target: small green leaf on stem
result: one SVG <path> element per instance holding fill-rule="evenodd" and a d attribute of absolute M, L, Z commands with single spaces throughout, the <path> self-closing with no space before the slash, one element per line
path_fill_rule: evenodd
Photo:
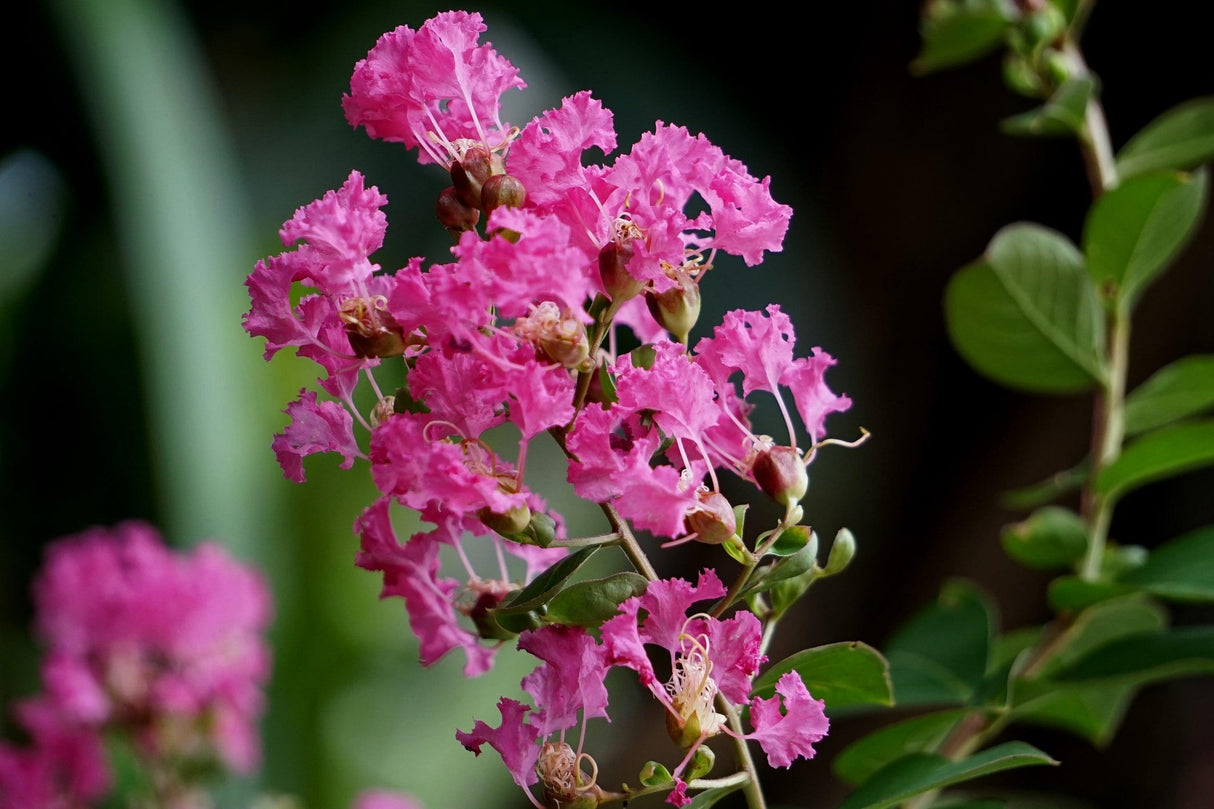
<path fill-rule="evenodd" d="M 1127 435 L 1136 435 L 1181 419 L 1199 414 L 1214 407 L 1214 355 L 1195 355 L 1178 360 L 1159 370 L 1128 395 L 1124 405 L 1125 427 Z"/>
<path fill-rule="evenodd" d="M 1083 557 L 1088 543 L 1088 530 L 1085 522 L 1076 514 L 1068 509 L 1055 506 L 1047 506 L 1035 512 L 1025 521 L 1005 526 L 1001 537 L 1003 548 L 1010 558 L 1031 568 L 1047 570 L 1065 568 Z"/>
<path fill-rule="evenodd" d="M 1194 167 L 1214 157 L 1214 96 L 1206 96 L 1185 102 L 1164 113 L 1149 124 L 1129 141 L 1117 155 L 1117 172 L 1123 179 L 1162 169 L 1184 170 Z"/>
<path fill-rule="evenodd" d="M 1146 484 L 1178 475 L 1214 463 L 1214 419 L 1169 426 L 1145 435 L 1127 446 L 1118 458 L 1102 470 L 1096 478 L 1095 491 L 1105 498 L 1115 499 L 1134 489 Z"/>
<path fill-rule="evenodd" d="M 1011 22 L 1007 4 L 996 0 L 970 0 L 966 2 L 950 2 L 929 4 L 920 25 L 923 43 L 920 53 L 911 65 L 912 74 L 921 75 L 937 70 L 966 63 L 980 58 L 999 46 Z"/>
<path fill-rule="evenodd" d="M 839 753 L 832 763 L 833 772 L 842 780 L 854 786 L 861 784 L 872 775 L 893 761 L 908 754 L 934 751 L 962 717 L 970 712 L 966 709 L 955 709 L 913 717 L 884 727 L 854 742 Z"/>
<path fill-rule="evenodd" d="M 636 572 L 626 571 L 603 578 L 584 581 L 573 584 L 556 594 L 548 603 L 545 619 L 550 622 L 587 627 L 596 627 L 617 614 L 621 603 L 627 599 L 645 593 L 648 581 Z"/>
<path fill-rule="evenodd" d="M 1214 602 L 1214 526 L 1207 526 L 1184 535 L 1162 545 L 1151 553 L 1145 564 L 1121 576 L 1120 581 L 1162 598 L 1183 602 Z"/>

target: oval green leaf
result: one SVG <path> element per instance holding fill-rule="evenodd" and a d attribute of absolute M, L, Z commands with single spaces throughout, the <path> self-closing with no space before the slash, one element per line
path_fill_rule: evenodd
<path fill-rule="evenodd" d="M 1126 434 L 1135 435 L 1214 408 L 1214 355 L 1195 355 L 1178 360 L 1159 370 L 1126 397 L 1124 407 Z"/>
<path fill-rule="evenodd" d="M 977 2 L 939 6 L 942 10 L 938 14 L 925 16 L 920 27 L 924 45 L 911 66 L 912 73 L 921 75 L 947 67 L 959 65 L 979 58 L 998 47 L 1010 23 L 1006 5 L 998 0 L 977 0 Z"/>
<path fill-rule="evenodd" d="M 1038 392 L 1057 393 L 1081 391 L 1107 376 L 1103 358 L 1104 342 L 1104 312 L 1077 248 L 1063 236 L 1040 226 L 1022 223 L 1003 228 L 992 241 L 984 257 L 953 275 L 946 292 L 945 307 L 950 336 L 959 353 L 978 371 L 1005 385 Z"/>
<path fill-rule="evenodd" d="M 1214 602 L 1214 526 L 1207 526 L 1166 543 L 1153 551 L 1144 565 L 1122 576 L 1120 580 L 1159 597 L 1181 602 Z"/>
<path fill-rule="evenodd" d="M 767 698 L 774 694 L 775 685 L 780 676 L 790 671 L 797 671 L 813 698 L 825 700 L 827 712 L 854 705 L 875 705 L 888 706 L 893 704 L 889 665 L 883 656 L 873 648 L 861 642 L 841 642 L 803 650 L 775 664 L 754 681 L 752 696 Z"/>
<path fill-rule="evenodd" d="M 1083 244 L 1090 274 L 1098 284 L 1112 284 L 1117 300 L 1131 303 L 1171 262 L 1189 240 L 1204 210 L 1207 180 L 1205 171 L 1185 175 L 1169 172 L 1153 173 L 1129 179 L 1101 196 L 1092 207 L 1085 223 Z"/>
<path fill-rule="evenodd" d="M 946 584 L 937 603 L 923 610 L 909 620 L 886 645 L 898 705 L 966 701 L 973 695 L 982 683 L 988 667 L 994 624 L 993 611 L 986 596 L 969 583 L 955 580 Z"/>
<path fill-rule="evenodd" d="M 934 751 L 962 717 L 970 712 L 965 709 L 956 709 L 914 717 L 882 728 L 854 742 L 839 753 L 832 763 L 832 769 L 840 779 L 854 786 L 861 784 L 875 773 L 893 761 L 909 754 Z"/>
<path fill-rule="evenodd" d="M 531 611 L 544 604 L 556 595 L 562 585 L 597 551 L 600 546 L 589 546 L 567 556 L 551 566 L 540 574 L 508 602 L 497 609 L 498 615 L 507 615 Z"/>
<path fill-rule="evenodd" d="M 1001 537 L 1002 544 L 1009 557 L 1029 567 L 1046 570 L 1064 568 L 1082 557 L 1087 549 L 1088 539 L 1086 524 L 1078 515 L 1068 509 L 1055 506 L 1047 506 L 1037 511 L 1024 521 L 1006 526 Z"/>
<path fill-rule="evenodd" d="M 1098 648 L 1088 655 L 1052 675 L 1053 682 L 1065 683 L 1104 681 L 1140 685 L 1164 679 L 1214 672 L 1214 626 L 1196 626 L 1151 633 L 1143 633 L 1113 641 Z"/>
<path fill-rule="evenodd" d="M 1117 498 L 1137 487 L 1214 463 L 1214 419 L 1175 425 L 1147 434 L 1128 446 L 1121 455 L 1098 474 L 1095 485 L 1096 492 L 1106 497 Z"/>
<path fill-rule="evenodd" d="M 546 622 L 595 628 L 619 612 L 619 605 L 627 599 L 645 592 L 648 580 L 633 571 L 619 573 L 603 578 L 578 582 L 557 593 L 548 603 L 544 617 Z"/>
<path fill-rule="evenodd" d="M 1054 765 L 1058 763 L 1041 751 L 1023 742 L 1006 742 L 959 761 L 951 761 L 939 755 L 918 753 L 907 756 L 895 761 L 873 775 L 841 805 L 840 809 L 886 809 L 897 805 L 916 795 L 939 789 L 999 771 L 1033 765 Z"/>
<path fill-rule="evenodd" d="M 1089 78 L 1071 78 L 1064 82 L 1042 106 L 1004 120 L 1001 124 L 1002 131 L 1011 135 L 1044 137 L 1067 136 L 1075 134 L 1083 128 L 1086 107 L 1094 88 L 1094 82 Z"/>
<path fill-rule="evenodd" d="M 1118 154 L 1116 159 L 1118 173 L 1123 179 L 1162 169 L 1189 169 L 1214 157 L 1214 95 L 1188 101 L 1164 113 L 1135 135 Z"/>

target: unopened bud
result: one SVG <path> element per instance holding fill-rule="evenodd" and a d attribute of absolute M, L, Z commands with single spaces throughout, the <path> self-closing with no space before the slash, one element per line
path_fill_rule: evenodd
<path fill-rule="evenodd" d="M 620 243 L 613 241 L 606 244 L 600 251 L 598 258 L 600 276 L 606 292 L 616 306 L 634 297 L 641 292 L 645 284 L 633 277 L 626 267 L 628 260 L 632 258 L 634 251 L 630 242 Z"/>
<path fill-rule="evenodd" d="M 488 178 L 482 186 L 481 195 L 481 207 L 487 214 L 499 207 L 521 208 L 524 204 L 526 199 L 526 190 L 521 180 L 511 175 L 501 174 Z"/>
<path fill-rule="evenodd" d="M 775 446 L 759 452 L 755 459 L 752 469 L 753 477 L 761 489 L 776 502 L 790 508 L 796 505 L 804 495 L 808 487 L 808 476 L 799 452 L 795 448 L 784 446 Z"/>
<path fill-rule="evenodd" d="M 505 537 L 512 538 L 524 531 L 531 522 L 532 514 L 528 506 L 524 503 L 513 507 L 503 514 L 490 510 L 487 506 L 477 511 L 477 516 L 486 526 Z"/>
<path fill-rule="evenodd" d="M 516 633 L 501 626 L 496 617 L 494 610 L 504 599 L 507 593 L 481 592 L 468 614 L 477 630 L 478 636 L 483 639 L 501 641 L 515 637 Z"/>
<path fill-rule="evenodd" d="M 856 553 L 856 542 L 854 536 L 850 530 L 842 528 L 837 533 L 828 556 L 826 565 L 822 572 L 824 576 L 835 575 L 846 568 Z"/>
<path fill-rule="evenodd" d="M 454 236 L 458 237 L 460 233 L 473 230 L 479 220 L 480 212 L 475 208 L 468 205 L 462 200 L 453 187 L 448 187 L 441 192 L 436 203 L 436 215 L 440 223 Z"/>
<path fill-rule="evenodd" d="M 706 745 L 702 745 L 696 749 L 691 762 L 685 774 L 685 780 L 690 781 L 701 778 L 708 774 L 712 769 L 715 763 L 715 754 L 711 748 Z"/>
<path fill-rule="evenodd" d="M 736 534 L 736 517 L 732 506 L 724 496 L 717 492 L 706 492 L 699 495 L 700 504 L 688 512 L 685 518 L 685 527 L 688 532 L 696 535 L 696 540 L 706 544 L 721 544 Z"/>
<path fill-rule="evenodd" d="M 698 284 L 685 270 L 679 268 L 670 273 L 676 282 L 676 286 L 661 293 L 650 291 L 645 298 L 650 312 L 660 325 L 672 334 L 678 342 L 686 344 L 688 336 L 698 319 L 701 308 L 701 298 Z"/>
<path fill-rule="evenodd" d="M 453 162 L 450 172 L 454 188 L 463 202 L 468 206 L 474 208 L 482 208 L 482 186 L 490 177 L 504 173 L 505 169 L 503 159 L 482 146 L 476 146 L 468 149 L 459 161 Z"/>

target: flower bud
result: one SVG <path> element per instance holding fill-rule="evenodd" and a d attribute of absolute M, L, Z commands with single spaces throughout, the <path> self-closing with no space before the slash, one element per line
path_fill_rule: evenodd
<path fill-rule="evenodd" d="M 835 575 L 846 568 L 856 553 L 856 544 L 854 536 L 850 530 L 842 528 L 837 533 L 828 556 L 826 565 L 822 572 L 824 576 Z"/>
<path fill-rule="evenodd" d="M 482 186 L 490 177 L 505 173 L 504 163 L 501 157 L 482 146 L 475 146 L 466 150 L 460 159 L 452 164 L 450 172 L 454 188 L 461 201 L 471 208 L 482 208 Z"/>
<path fill-rule="evenodd" d="M 477 517 L 488 527 L 504 537 L 513 539 L 524 531 L 531 524 L 532 514 L 528 506 L 524 503 L 513 507 L 503 514 L 495 512 L 486 507 L 477 510 Z"/>
<path fill-rule="evenodd" d="M 351 348 L 356 356 L 364 358 L 376 357 L 383 358 L 399 356 L 404 352 L 406 341 L 402 329 L 386 308 L 386 300 L 382 295 L 373 298 L 355 297 L 344 299 L 339 306 L 339 318 L 343 321 Z"/>
<path fill-rule="evenodd" d="M 715 763 L 715 754 L 711 748 L 706 745 L 702 745 L 698 747 L 693 755 L 692 760 L 685 774 L 685 780 L 690 781 L 704 777 L 711 771 Z"/>
<path fill-rule="evenodd" d="M 808 487 L 808 476 L 799 453 L 795 448 L 783 446 L 775 446 L 757 453 L 752 469 L 752 474 L 756 482 L 763 491 L 776 502 L 790 508 L 796 505 L 804 495 Z"/>
<path fill-rule="evenodd" d="M 703 492 L 698 495 L 700 504 L 688 512 L 685 518 L 685 528 L 690 533 L 696 534 L 696 540 L 706 544 L 720 544 L 736 535 L 736 517 L 732 506 L 724 496 L 717 492 Z"/>
<path fill-rule="evenodd" d="M 526 201 L 526 189 L 520 179 L 506 173 L 489 177 L 482 186 L 481 195 L 481 208 L 487 214 L 499 207 L 521 208 Z"/>
<path fill-rule="evenodd" d="M 498 621 L 494 611 L 512 591 L 485 591 L 478 593 L 475 601 L 467 613 L 477 631 L 478 636 L 482 639 L 500 641 L 509 640 L 515 637 L 517 633 L 503 627 Z"/>
<path fill-rule="evenodd" d="M 600 251 L 598 258 L 600 276 L 606 292 L 616 307 L 640 293 L 646 284 L 634 278 L 625 266 L 635 253 L 630 242 L 620 243 L 613 241 L 606 244 Z"/>
<path fill-rule="evenodd" d="M 453 187 L 448 187 L 441 192 L 436 203 L 436 215 L 440 223 L 454 236 L 458 238 L 459 234 L 463 232 L 473 230 L 479 220 L 480 212 L 475 208 L 464 203 Z"/>
<path fill-rule="evenodd" d="M 678 342 L 686 344 L 688 336 L 698 319 L 701 308 L 701 298 L 698 284 L 682 267 L 667 273 L 673 277 L 677 285 L 670 289 L 660 293 L 650 291 L 645 298 L 650 312 L 660 325 L 672 334 Z"/>

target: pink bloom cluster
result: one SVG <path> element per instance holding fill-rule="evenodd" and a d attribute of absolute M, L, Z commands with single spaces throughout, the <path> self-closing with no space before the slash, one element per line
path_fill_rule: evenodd
<path fill-rule="evenodd" d="M 270 597 L 258 573 L 236 562 L 218 545 L 203 544 L 185 556 L 166 549 L 153 527 L 130 521 L 111 529 L 94 529 L 49 545 L 44 567 L 34 585 L 38 632 L 48 648 L 42 666 L 44 693 L 17 707 L 17 718 L 34 742 L 25 752 L 0 746 L 0 803 L 6 807 L 60 805 L 41 796 L 63 789 L 73 805 L 95 798 L 106 789 L 107 775 L 99 737 L 104 730 L 127 734 L 143 757 L 152 760 L 219 762 L 240 772 L 252 771 L 259 759 L 258 720 L 271 661 L 262 635 L 270 616 Z"/>
<path fill-rule="evenodd" d="M 424 665 L 462 649 L 469 677 L 490 668 L 495 651 L 509 638 L 542 662 L 522 683 L 535 707 L 504 697 L 497 729 L 479 722 L 459 739 L 470 749 L 493 745 L 521 788 L 541 781 L 552 806 L 595 794 L 592 760 L 564 742 L 564 732 L 589 718 L 607 718 L 604 675 L 611 666 L 630 667 L 664 707 L 675 741 L 688 751 L 677 778 L 705 739 L 732 730 L 713 702 L 745 703 L 763 660 L 760 618 L 743 610 L 729 617 L 689 612 L 693 603 L 726 596 L 721 580 L 706 570 L 694 586 L 678 579 L 652 581 L 602 625 L 565 626 L 535 614 L 533 628 L 517 636 L 496 621 L 498 607 L 567 553 L 564 522 L 527 483 L 527 459 L 534 440 L 548 434 L 565 451 L 567 479 L 580 497 L 601 504 L 619 538 L 634 526 L 670 543 L 695 540 L 748 554 L 719 476 L 727 472 L 748 481 L 785 508 L 781 529 L 799 522 L 808 466 L 825 437 L 825 418 L 850 406 L 823 378 L 835 360 L 819 349 L 797 358 L 792 323 L 779 307 L 729 313 L 707 338 L 689 340 L 700 311 L 700 286 L 722 253 L 753 266 L 782 246 L 792 210 L 771 198 L 769 178 L 758 179 L 704 137 L 660 121 L 622 154 L 606 159 L 618 146 L 611 113 L 587 91 L 574 94 L 520 128 L 501 119 L 501 96 L 524 85 L 516 68 L 479 37 L 486 29 L 479 14 L 454 11 L 386 33 L 355 69 L 343 105 L 348 121 L 373 136 L 417 150 L 421 164 L 441 167 L 450 181 L 435 204 L 438 220 L 454 237 L 450 262 L 428 265 L 419 257 L 388 273 L 371 261 L 386 234 L 385 197 L 354 170 L 341 187 L 298 209 L 279 231 L 287 251 L 258 262 L 246 283 L 252 300 L 244 328 L 266 342 L 266 360 L 287 346 L 320 365 L 325 401 L 306 388 L 286 410 L 291 422 L 272 444 L 287 478 L 303 481 L 305 456 L 330 451 L 341 456 L 343 469 L 366 460 L 380 495 L 354 524 L 362 543 L 356 564 L 383 574 L 383 595 L 403 597 Z M 751 733 L 776 767 L 810 756 L 828 721 L 796 674 L 780 679 L 775 697 L 750 701 Z M 783 417 L 786 438 L 755 434 L 749 414 L 765 396 Z M 413 508 L 429 526 L 402 541 L 393 524 L 393 506 Z M 493 570 L 475 568 L 471 543 L 489 546 Z M 648 657 L 656 651 L 668 655 L 672 679 L 660 679 Z M 387 361 L 396 364 L 394 389 L 381 389 L 376 373 Z M 686 802 L 686 787 L 680 779 L 671 800 Z M 643 347 L 625 354 L 618 347 L 636 341 Z"/>
<path fill-rule="evenodd" d="M 665 709 L 670 736 L 689 752 L 673 775 L 678 780 L 695 749 L 711 736 L 732 732 L 714 705 L 719 693 L 735 704 L 750 701 L 751 732 L 742 737 L 758 741 L 772 766 L 789 767 L 796 758 L 813 758 L 814 744 L 826 735 L 829 726 L 822 701 L 812 699 L 799 675 L 790 672 L 780 678 L 773 698 L 749 700 L 752 682 L 765 658 L 760 651 L 762 629 L 756 616 L 744 610 L 727 619 L 690 611 L 693 604 L 724 596 L 727 590 L 712 571 L 704 570 L 695 585 L 679 578 L 651 582 L 644 595 L 623 601 L 620 614 L 601 625 L 601 643 L 578 627 L 547 626 L 521 635 L 518 647 L 543 661 L 521 684 L 534 700 L 536 710 L 507 697 L 498 702 L 502 721 L 496 729 L 479 720 L 470 732 L 457 732 L 459 742 L 478 754 L 485 743 L 498 751 L 517 784 L 525 789 L 539 781 L 558 805 L 598 791 L 593 775 L 580 774 L 581 762 L 590 758 L 580 750 L 575 753 L 563 742 L 563 732 L 590 718 L 607 718 L 608 695 L 603 682 L 611 666 L 629 667 Z M 646 646 L 663 650 L 670 677 L 665 683 L 656 673 Z M 674 805 L 687 803 L 684 786 L 671 793 Z M 561 762 L 557 750 L 575 762 L 572 767 Z M 545 741 L 560 732 L 559 742 Z"/>

